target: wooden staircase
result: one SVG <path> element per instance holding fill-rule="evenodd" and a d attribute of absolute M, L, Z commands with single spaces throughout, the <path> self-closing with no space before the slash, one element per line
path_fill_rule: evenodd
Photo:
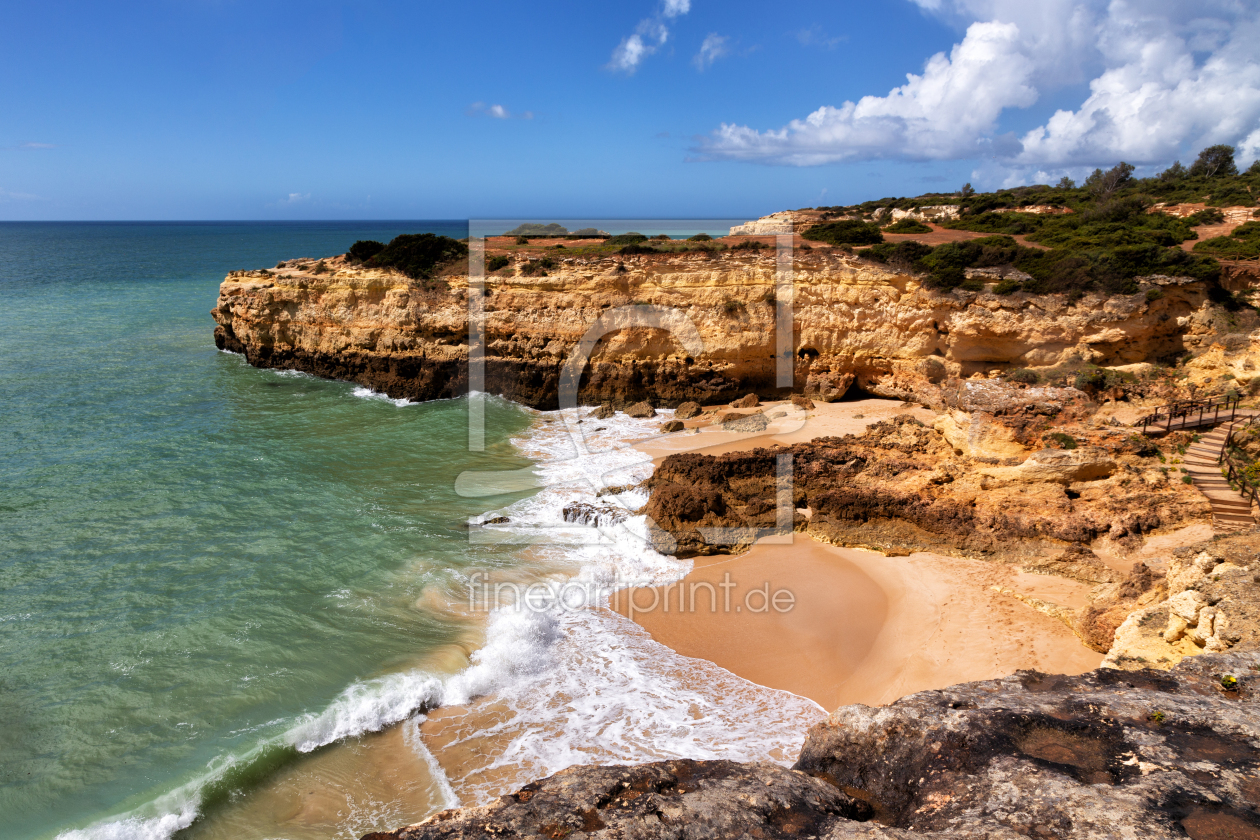
<path fill-rule="evenodd" d="M 1195 485 L 1211 503 L 1214 526 L 1218 532 L 1251 528 L 1256 524 L 1251 502 L 1233 490 L 1222 473 L 1220 458 L 1227 439 L 1234 429 L 1246 423 L 1249 416 L 1260 412 L 1252 410 L 1239 410 L 1237 418 L 1214 429 L 1188 448 L 1183 459 L 1183 466 Z"/>

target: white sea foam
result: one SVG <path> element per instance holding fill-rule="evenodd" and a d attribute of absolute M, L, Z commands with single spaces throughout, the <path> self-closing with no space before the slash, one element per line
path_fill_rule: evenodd
<path fill-rule="evenodd" d="M 387 395 L 363 386 L 356 386 L 352 392 L 353 396 L 364 399 L 378 400 L 392 403 L 396 406 L 403 407 L 420 404 L 413 402 L 406 398 L 396 399 L 392 398 Z"/>
<path fill-rule="evenodd" d="M 513 444 L 535 462 L 542 490 L 504 509 L 511 522 L 500 530 L 536 539 L 541 529 L 564 537 L 533 544 L 531 552 L 546 568 L 568 568 L 568 580 L 547 580 L 553 590 L 572 582 L 582 583 L 585 601 L 543 611 L 507 604 L 489 613 L 483 646 L 472 654 L 469 667 L 451 676 L 415 670 L 353 684 L 320 713 L 301 718 L 281 736 L 244 755 L 215 761 L 206 774 L 138 811 L 80 830 L 64 832 L 57 840 L 166 840 L 196 819 L 202 791 L 234 768 L 257 760 L 268 749 L 288 746 L 303 752 L 406 721 L 406 741 L 433 773 L 436 797 L 446 807 L 487 801 L 502 792 L 504 774 L 519 783 L 580 764 L 641 762 L 674 758 L 794 761 L 809 726 L 826 716 L 823 709 L 808 699 L 752 684 L 708 662 L 686 658 L 655 642 L 637 625 L 608 610 L 576 608 L 604 606 L 611 590 L 626 585 L 657 585 L 679 580 L 692 564 L 655 552 L 646 539 L 646 518 L 637 515 L 611 526 L 579 528 L 563 521 L 563 507 L 575 501 L 637 509 L 647 502 L 638 489 L 597 497 L 599 489 L 636 484 L 651 475 L 651 460 L 627 442 L 651 436 L 670 412 L 664 418 L 636 419 L 620 414 L 606 420 L 578 419 L 582 413 L 548 412 Z M 485 739 L 484 763 L 464 778 L 448 779 L 417 730 L 425 711 L 444 705 L 460 705 L 491 695 L 510 711 L 488 726 L 456 742 Z M 408 404 L 356 386 L 354 396 Z"/>
<path fill-rule="evenodd" d="M 495 693 L 496 706 L 511 709 L 508 715 L 496 714 L 489 726 L 461 738 L 462 753 L 491 756 L 451 784 L 466 802 L 485 802 L 502 793 L 504 774 L 521 783 L 577 764 L 638 762 L 675 758 L 794 761 L 808 727 L 826 713 L 809 699 L 754 685 L 713 664 L 684 657 L 655 642 L 635 624 L 606 609 L 580 609 L 566 596 L 562 605 L 542 614 L 507 605 L 493 612 L 485 645 L 472 668 L 447 681 L 448 698 Z M 530 553 L 548 566 L 570 568 L 570 581 L 549 581 L 553 590 L 575 581 L 585 584 L 586 606 L 604 606 L 612 589 L 628 585 L 657 585 L 679 580 L 692 564 L 656 553 L 648 542 L 646 518 L 634 515 L 615 525 L 581 529 L 563 521 L 563 508 L 573 502 L 622 505 L 631 512 L 647 502 L 638 489 L 597 497 L 599 489 L 636 484 L 651 475 L 651 460 L 627 442 L 652 436 L 663 419 L 633 419 L 622 414 L 600 421 L 550 411 L 514 444 L 535 461 L 543 490 L 501 511 L 511 521 L 495 529 L 530 536 L 549 528 L 564 538 L 534 543 Z M 574 531 L 585 532 L 586 539 L 574 539 Z"/>

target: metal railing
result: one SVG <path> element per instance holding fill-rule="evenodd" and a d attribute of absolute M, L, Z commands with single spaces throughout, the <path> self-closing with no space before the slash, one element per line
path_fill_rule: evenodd
<path fill-rule="evenodd" d="M 1139 420 L 1143 433 L 1163 432 L 1231 421 L 1235 418 L 1242 396 L 1235 393 L 1197 399 L 1174 402 L 1159 408 L 1154 413 Z"/>

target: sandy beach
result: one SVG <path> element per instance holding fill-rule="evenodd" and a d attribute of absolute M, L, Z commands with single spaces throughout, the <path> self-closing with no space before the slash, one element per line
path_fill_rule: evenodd
<path fill-rule="evenodd" d="M 1089 586 L 1060 578 L 1024 574 L 1001 564 L 920 553 L 901 558 L 831 546 L 797 533 L 792 545 L 756 545 L 745 555 L 699 566 L 670 592 L 672 610 L 662 606 L 667 587 L 629 591 L 612 606 L 644 627 L 655 640 L 687 656 L 709 660 L 750 681 L 809 697 L 828 711 L 853 702 L 879 706 L 918 691 L 1007 675 L 1022 668 L 1071 675 L 1097 668 L 1104 656 L 1085 647 L 1065 625 L 992 588 L 1001 586 L 1069 606 L 1083 603 Z M 692 584 L 718 584 L 727 573 L 734 583 L 731 611 L 708 609 L 707 590 L 702 589 L 696 610 L 677 610 L 678 591 L 690 592 Z M 790 611 L 750 614 L 744 603 L 744 593 L 768 584 L 771 592 L 789 591 L 795 597 Z"/>
<path fill-rule="evenodd" d="M 1103 655 L 1085 647 L 1064 624 L 995 589 L 1002 588 L 1070 607 L 1083 606 L 1090 586 L 1063 578 L 1026 574 L 1004 564 L 919 553 L 902 558 L 822 544 L 798 532 L 790 545 L 761 543 L 739 557 L 697 558 L 695 568 L 678 586 L 620 592 L 611 608 L 639 623 L 657 641 L 686 656 L 708 660 L 752 682 L 809 697 L 829 711 L 845 703 L 885 704 L 917 691 L 1001 676 L 1023 668 L 1072 675 L 1098 667 Z M 711 424 L 712 412 L 690 421 L 695 429 L 637 445 L 658 462 L 669 454 L 686 451 L 712 454 L 795 443 L 832 435 L 859 434 L 870 424 L 907 412 L 930 425 L 936 414 L 886 398 L 819 404 L 805 413 L 785 404 L 769 404 L 759 409 L 768 415 L 788 410 L 762 433 L 741 435 Z M 791 609 L 759 611 L 761 595 L 745 604 L 745 596 L 768 585 L 768 593 L 791 592 Z M 707 589 L 728 581 L 731 602 L 711 611 Z M 689 600 L 693 590 L 699 597 L 694 609 Z M 684 594 L 684 609 L 678 609 L 679 594 Z"/>

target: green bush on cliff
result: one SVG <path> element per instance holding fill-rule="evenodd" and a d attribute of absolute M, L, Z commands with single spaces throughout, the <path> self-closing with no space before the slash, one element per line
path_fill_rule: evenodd
<path fill-rule="evenodd" d="M 1236 228 L 1227 236 L 1223 236 L 1196 243 L 1193 251 L 1227 259 L 1241 259 L 1260 256 L 1260 222 L 1251 221 L 1243 224 Z"/>
<path fill-rule="evenodd" d="M 468 255 L 467 245 L 454 239 L 429 233 L 417 234 L 406 234 L 396 237 L 364 263 L 367 267 L 391 268 L 413 279 L 431 279 L 441 267 Z"/>
<path fill-rule="evenodd" d="M 876 244 L 884 242 L 879 226 L 875 224 L 852 219 L 846 219 L 813 226 L 806 230 L 802 235 L 807 240 L 823 242 L 834 245 L 861 245 Z"/>
<path fill-rule="evenodd" d="M 384 250 L 386 246 L 380 242 L 372 240 L 361 240 L 355 242 L 348 250 L 346 256 L 348 261 L 352 263 L 360 263 L 365 262 Z"/>
<path fill-rule="evenodd" d="M 648 240 L 648 237 L 640 233 L 634 232 L 627 233 L 614 236 L 608 239 L 605 244 L 611 246 L 618 247 L 637 244 Z"/>
<path fill-rule="evenodd" d="M 930 233 L 934 229 L 920 221 L 906 217 L 884 228 L 884 233 L 897 234 L 913 234 Z"/>
<path fill-rule="evenodd" d="M 488 257 L 485 264 L 486 271 L 492 272 L 504 268 L 509 265 L 510 261 L 507 256 L 499 255 Z"/>

